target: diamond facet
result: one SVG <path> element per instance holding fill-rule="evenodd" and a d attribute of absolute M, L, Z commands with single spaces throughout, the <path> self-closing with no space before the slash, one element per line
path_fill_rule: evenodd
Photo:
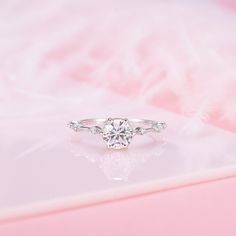
<path fill-rule="evenodd" d="M 133 132 L 132 128 L 129 123 L 127 119 L 115 118 L 113 119 L 109 118 L 105 123 L 104 127 L 103 128 L 103 138 L 109 148 L 118 149 L 129 147 L 128 146 L 133 136 Z"/>

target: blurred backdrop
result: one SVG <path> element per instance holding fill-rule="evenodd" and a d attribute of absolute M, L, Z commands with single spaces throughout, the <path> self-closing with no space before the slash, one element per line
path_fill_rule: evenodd
<path fill-rule="evenodd" d="M 206 1 L 131 1 L 83 1 L 69 0 L 45 1 L 14 0 L 10 1 L 1 1 L 0 14 L 0 117 L 4 124 L 10 120 L 45 118 L 45 111 L 55 115 L 55 110 L 60 110 L 60 116 L 64 116 L 66 112 L 100 106 L 110 111 L 120 109 L 112 105 L 117 102 L 115 96 L 124 97 L 137 103 L 147 104 L 191 117 L 195 127 L 200 126 L 202 122 L 207 122 L 216 126 L 235 132 L 236 126 L 236 2 L 232 0 Z"/>

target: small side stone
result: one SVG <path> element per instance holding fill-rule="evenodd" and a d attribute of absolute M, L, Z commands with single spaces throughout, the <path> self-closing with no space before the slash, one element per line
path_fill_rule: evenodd
<path fill-rule="evenodd" d="M 95 134 L 99 134 L 102 133 L 102 129 L 98 126 L 93 126 L 89 128 L 91 133 L 95 135 Z"/>
<path fill-rule="evenodd" d="M 156 132 L 159 132 L 166 128 L 167 126 L 165 122 L 159 122 L 155 123 L 152 127 Z"/>
<path fill-rule="evenodd" d="M 79 128 L 80 129 L 82 126 L 78 121 L 71 121 L 68 123 L 68 127 L 72 129 L 77 132 Z"/>
<path fill-rule="evenodd" d="M 143 135 L 145 133 L 145 129 L 141 127 L 137 127 L 134 129 L 134 133 L 138 135 Z"/>

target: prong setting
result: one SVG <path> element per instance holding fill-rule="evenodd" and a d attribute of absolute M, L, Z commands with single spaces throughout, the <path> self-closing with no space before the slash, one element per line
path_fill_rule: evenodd
<path fill-rule="evenodd" d="M 115 119 L 108 119 L 105 123 L 103 129 L 103 139 L 106 143 L 108 147 L 109 148 L 118 149 L 127 148 L 130 143 L 133 136 L 133 130 L 127 119 L 117 118 L 113 118 Z"/>

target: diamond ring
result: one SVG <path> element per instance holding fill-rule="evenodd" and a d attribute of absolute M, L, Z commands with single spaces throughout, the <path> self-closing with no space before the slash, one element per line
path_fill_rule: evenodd
<path fill-rule="evenodd" d="M 80 131 L 89 131 L 93 134 L 101 135 L 106 144 L 108 148 L 115 149 L 120 149 L 128 147 L 133 137 L 137 135 L 142 135 L 151 132 L 157 133 L 161 131 L 167 127 L 166 123 L 158 121 L 142 119 L 138 119 L 116 118 L 110 118 L 106 119 L 87 119 L 75 121 L 70 121 L 67 126 L 77 132 Z"/>

